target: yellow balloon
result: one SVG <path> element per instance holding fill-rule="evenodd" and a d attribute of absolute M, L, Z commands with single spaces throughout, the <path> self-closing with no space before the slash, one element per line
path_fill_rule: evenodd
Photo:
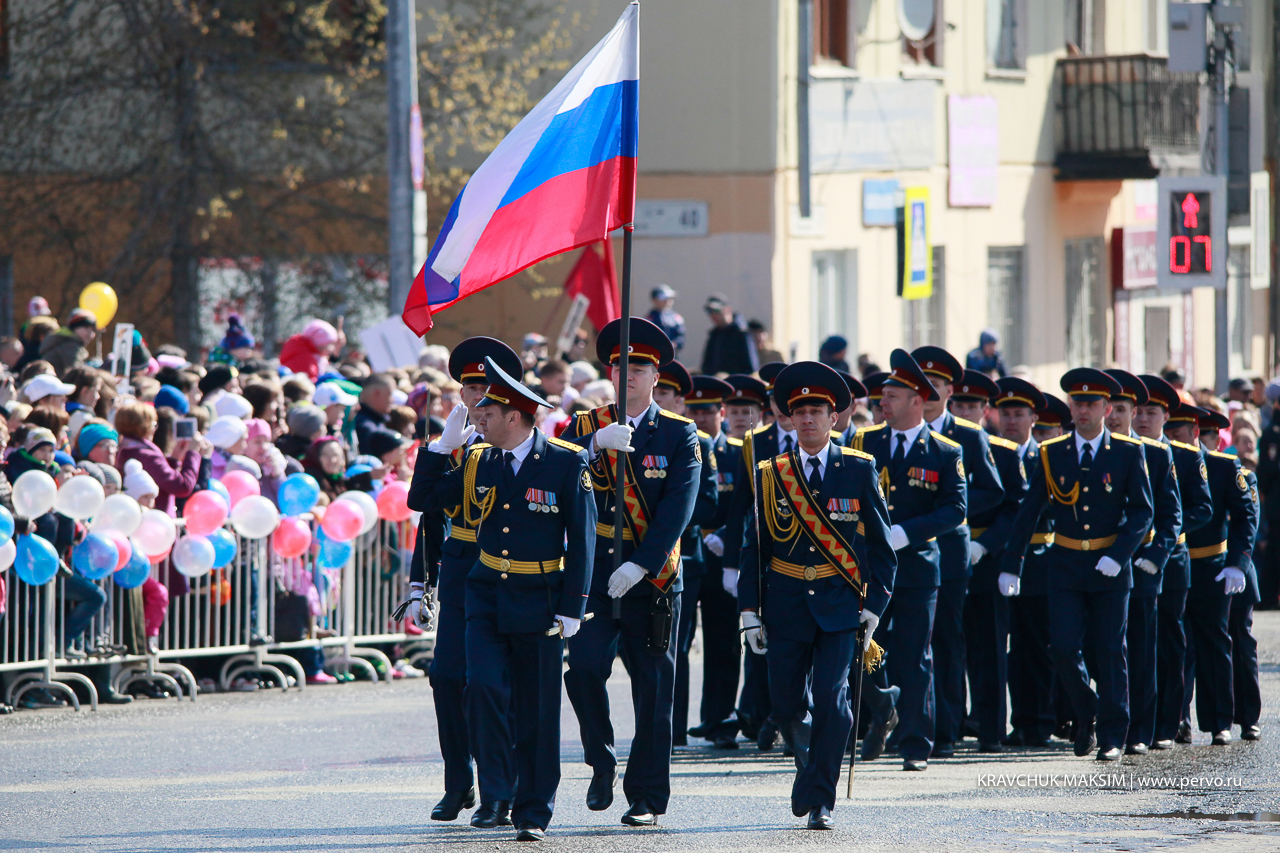
<path fill-rule="evenodd" d="M 93 312 L 97 320 L 97 329 L 105 329 L 114 317 L 118 308 L 118 299 L 117 295 L 111 286 L 102 282 L 92 282 L 83 289 L 79 299 L 79 307 L 86 310 Z"/>

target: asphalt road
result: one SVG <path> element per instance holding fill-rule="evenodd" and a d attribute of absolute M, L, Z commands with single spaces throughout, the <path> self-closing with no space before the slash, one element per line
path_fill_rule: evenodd
<path fill-rule="evenodd" d="M 421 679 L 376 685 L 364 683 L 281 691 L 201 696 L 196 703 L 148 700 L 78 714 L 68 710 L 27 711 L 0 718 L 0 850 L 167 851 L 492 850 L 517 848 L 510 829 L 483 831 L 427 819 L 443 788 L 429 686 Z M 703 747 L 680 748 L 674 762 L 671 810 L 656 829 L 628 830 L 617 822 L 626 803 L 596 814 L 583 805 L 590 770 L 582 763 L 573 710 L 564 702 L 563 778 L 555 819 L 542 849 L 581 851 L 756 851 L 781 848 L 860 850 L 1182 850 L 1275 850 L 1280 822 L 1232 819 L 1241 813 L 1280 812 L 1280 613 L 1260 613 L 1256 628 L 1263 649 L 1264 740 L 1213 748 L 1201 734 L 1195 745 L 1106 765 L 1072 756 L 1069 743 L 993 756 L 975 754 L 971 740 L 950 760 L 933 762 L 924 774 L 904 773 L 892 756 L 856 768 L 854 799 L 837 803 L 835 833 L 806 832 L 788 808 L 792 765 L 777 752 L 761 755 L 754 747 L 723 753 Z M 631 736 L 627 681 L 619 663 L 610 684 L 622 748 Z M 1139 777 L 1164 777 L 1158 788 L 1143 788 Z M 982 785 L 983 777 L 1014 777 L 1008 784 Z M 1168 816 L 1193 810 L 1209 817 Z"/>

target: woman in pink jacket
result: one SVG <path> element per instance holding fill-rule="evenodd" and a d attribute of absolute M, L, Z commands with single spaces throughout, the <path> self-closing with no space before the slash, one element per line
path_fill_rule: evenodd
<path fill-rule="evenodd" d="M 137 458 L 160 489 L 155 501 L 155 508 L 175 516 L 174 499 L 189 496 L 195 490 L 202 457 L 209 458 L 213 446 L 200 436 L 175 441 L 171 458 L 167 458 L 153 440 L 158 422 L 155 408 L 136 401 L 130 401 L 121 406 L 115 413 L 115 426 L 121 438 L 117 458 L 117 468 L 123 472 L 126 461 Z"/>

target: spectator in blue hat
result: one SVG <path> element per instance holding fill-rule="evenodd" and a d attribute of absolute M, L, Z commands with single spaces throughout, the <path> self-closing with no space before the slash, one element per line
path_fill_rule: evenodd
<path fill-rule="evenodd" d="M 190 402 L 188 396 L 179 388 L 169 385 L 162 385 L 154 400 L 154 406 L 159 407 L 165 406 L 173 409 L 181 415 L 187 415 L 190 410 Z"/>
<path fill-rule="evenodd" d="M 1007 374 L 1007 369 L 1004 363 L 1002 353 L 998 350 L 999 338 L 995 331 L 989 328 L 981 330 L 979 346 L 969 352 L 966 358 L 966 367 L 985 374 L 993 378 L 1004 378 Z"/>
<path fill-rule="evenodd" d="M 672 343 L 678 358 L 685 342 L 685 324 L 682 316 L 672 309 L 677 292 L 667 284 L 660 284 L 652 289 L 651 294 L 652 308 L 646 318 L 663 330 Z"/>

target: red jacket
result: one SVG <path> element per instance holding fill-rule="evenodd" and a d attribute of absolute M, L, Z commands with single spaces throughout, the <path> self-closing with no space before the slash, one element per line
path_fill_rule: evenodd
<path fill-rule="evenodd" d="M 295 373 L 305 374 L 314 382 L 320 374 L 320 366 L 326 359 L 316 348 L 312 342 L 300 334 L 296 334 L 287 339 L 281 350 L 280 357 L 280 364 Z"/>

